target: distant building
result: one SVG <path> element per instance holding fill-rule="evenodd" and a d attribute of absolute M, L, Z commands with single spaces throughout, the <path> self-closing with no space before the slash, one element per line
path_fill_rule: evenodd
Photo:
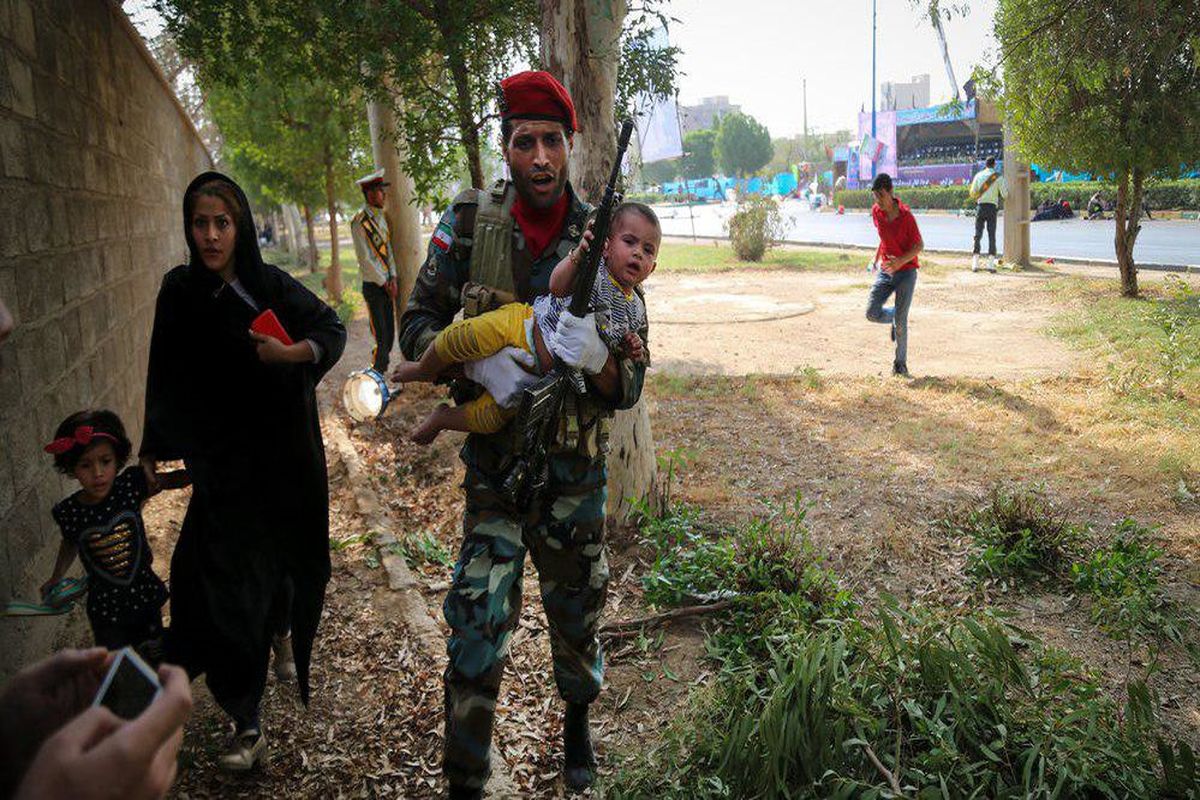
<path fill-rule="evenodd" d="M 928 107 L 930 103 L 930 77 L 927 73 L 913 77 L 909 82 L 882 82 L 880 86 L 881 98 L 880 110 L 903 110 Z"/>
<path fill-rule="evenodd" d="M 679 106 L 681 129 L 685 135 L 692 131 L 712 128 L 715 121 L 731 113 L 741 111 L 741 106 L 730 104 L 728 96 L 716 96 L 703 99 L 699 105 L 693 106 Z"/>

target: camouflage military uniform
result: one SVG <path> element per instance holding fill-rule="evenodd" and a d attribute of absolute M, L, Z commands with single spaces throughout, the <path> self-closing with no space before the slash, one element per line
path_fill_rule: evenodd
<path fill-rule="evenodd" d="M 496 700 L 512 634 L 518 622 L 522 598 L 521 582 L 527 550 L 538 571 L 543 605 L 549 621 L 555 679 L 561 696 L 571 703 L 589 703 L 597 697 L 603 679 L 603 656 L 596 633 L 607 590 L 608 568 L 603 540 L 606 487 L 607 428 L 613 408 L 629 408 L 640 398 L 645 366 L 621 358 L 619 397 L 606 406 L 592 393 L 565 410 L 549 461 L 549 484 L 535 508 L 513 509 L 492 489 L 511 446 L 511 431 L 469 435 L 460 455 L 466 466 L 464 538 L 443 612 L 451 629 L 445 678 L 446 732 L 444 770 L 452 784 L 480 788 L 486 779 Z M 487 196 L 472 189 L 460 195 L 442 217 L 401 322 L 400 344 L 407 358 L 416 359 L 462 307 L 463 288 L 472 280 L 471 250 L 477 234 L 476 214 Z M 568 184 L 570 204 L 562 237 L 534 262 L 527 253 L 518 226 L 512 225 L 512 292 L 520 302 L 548 292 L 549 277 L 556 263 L 579 242 L 591 208 L 579 200 Z M 510 203 L 514 190 L 510 183 L 504 190 Z M 647 341 L 647 329 L 638 332 Z"/>

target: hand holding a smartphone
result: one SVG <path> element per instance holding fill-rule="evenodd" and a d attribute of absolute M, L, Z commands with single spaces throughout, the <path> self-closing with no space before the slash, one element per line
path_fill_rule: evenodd
<path fill-rule="evenodd" d="M 77 798 L 81 800 L 96 797 L 158 798 L 163 796 L 174 781 L 183 725 L 190 715 L 192 703 L 188 678 L 179 667 L 161 666 L 155 676 L 158 684 L 149 695 L 126 689 L 118 691 L 124 712 L 129 712 L 131 698 L 152 697 L 148 705 L 131 719 L 125 720 L 101 703 L 108 693 L 103 691 L 96 698 L 97 703 L 71 719 L 42 744 L 20 783 L 16 798 Z M 128 676 L 119 680 L 114 669 L 113 680 L 130 687 Z M 104 653 L 109 666 L 120 666 L 114 657 Z"/>
<path fill-rule="evenodd" d="M 16 782 L 31 762 L 39 747 L 48 737 L 89 706 L 112 660 L 108 651 L 102 647 L 84 650 L 63 650 L 20 671 L 5 685 L 0 697 L 0 796 L 6 796 L 14 790 Z"/>

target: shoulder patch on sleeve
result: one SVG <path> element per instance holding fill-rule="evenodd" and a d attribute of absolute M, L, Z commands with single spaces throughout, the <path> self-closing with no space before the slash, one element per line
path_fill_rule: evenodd
<path fill-rule="evenodd" d="M 440 222 L 437 227 L 433 235 L 432 240 L 433 245 L 442 252 L 447 252 L 453 243 L 453 234 L 451 226 L 445 222 Z"/>

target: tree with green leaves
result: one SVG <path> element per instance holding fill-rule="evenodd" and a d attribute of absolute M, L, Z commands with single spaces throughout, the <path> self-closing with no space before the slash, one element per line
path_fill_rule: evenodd
<path fill-rule="evenodd" d="M 208 94 L 209 109 L 223 136 L 223 154 L 240 177 L 248 178 L 255 191 L 278 202 L 291 202 L 303 207 L 312 243 L 312 209 L 324 205 L 329 216 L 331 263 L 325 282 L 327 293 L 334 303 L 340 302 L 342 290 L 339 247 L 338 218 L 339 201 L 353 197 L 353 178 L 370 167 L 370 149 L 361 95 L 321 81 L 298 81 L 260 71 L 250 79 L 234 86 L 215 84 Z"/>
<path fill-rule="evenodd" d="M 740 112 L 734 112 L 725 116 L 722 120 L 715 139 L 715 157 L 724 172 L 742 178 L 754 174 L 769 163 L 773 155 L 773 151 L 770 135 L 766 127 L 750 116 Z"/>
<path fill-rule="evenodd" d="M 717 136 L 717 131 L 713 129 L 703 129 L 688 132 L 684 137 L 683 142 L 685 154 L 683 161 L 683 169 L 685 176 L 689 179 L 698 179 L 712 177 L 716 171 L 716 164 L 714 156 Z"/>
<path fill-rule="evenodd" d="M 1115 246 L 1124 296 L 1138 295 L 1137 273 L 1133 253 L 1139 231 L 1145 183 L 1158 177 L 1176 177 L 1184 165 L 1200 161 L 1200 3 L 1171 0 L 1000 0 L 994 28 L 1001 52 L 1000 62 L 984 78 L 984 89 L 995 97 L 1013 133 L 1019 152 L 1029 160 L 1114 181 L 1117 187 Z"/>
<path fill-rule="evenodd" d="M 495 119 L 495 84 L 518 64 L 536 59 L 537 0 L 476 0 L 470 3 L 426 0 L 154 0 L 181 52 L 199 66 L 203 84 L 236 85 L 263 67 L 298 80 L 322 81 L 392 106 L 407 145 L 404 171 L 414 178 L 418 195 L 430 199 L 454 178 L 456 153 L 465 159 L 472 184 L 480 188 L 486 182 L 481 155 L 481 137 Z"/>
<path fill-rule="evenodd" d="M 681 176 L 681 158 L 672 158 L 641 165 L 638 175 L 639 183 L 644 184 L 655 184 L 659 185 L 675 181 Z"/>

